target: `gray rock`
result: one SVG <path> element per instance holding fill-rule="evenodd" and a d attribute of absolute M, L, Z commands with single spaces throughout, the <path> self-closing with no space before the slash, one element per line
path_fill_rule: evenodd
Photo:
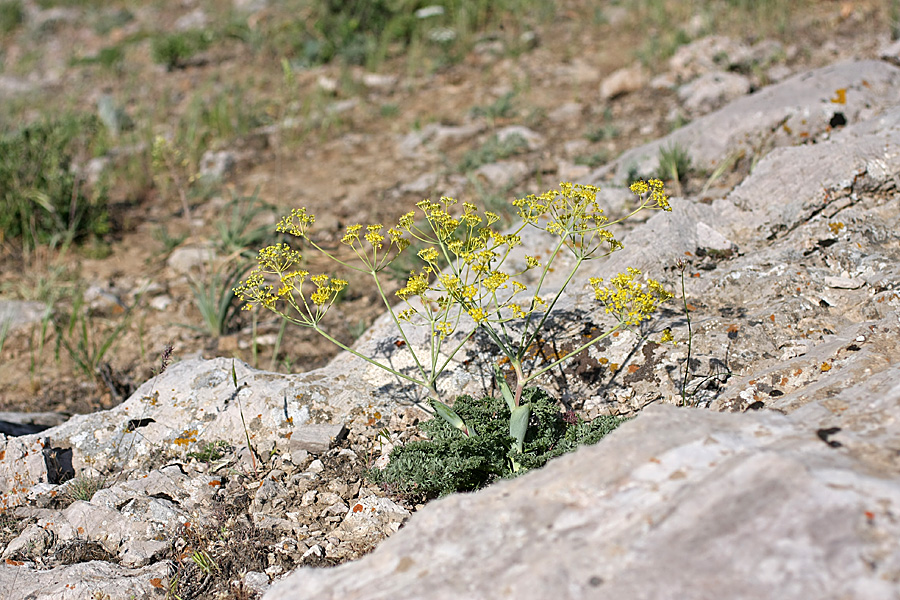
<path fill-rule="evenodd" d="M 374 599 L 489 597 L 546 598 L 583 598 L 598 595 L 611 598 L 810 598 L 896 598 L 900 527 L 892 517 L 900 508 L 900 486 L 897 465 L 887 468 L 872 460 L 872 450 L 849 445 L 858 429 L 843 415 L 823 414 L 824 423 L 811 422 L 807 415 L 783 416 L 775 413 L 727 414 L 653 406 L 597 445 L 556 461 L 545 469 L 473 494 L 452 496 L 427 505 L 399 532 L 362 560 L 329 570 L 301 569 L 272 587 L 264 599 L 364 597 Z M 886 394 L 870 398 L 865 409 L 874 421 L 885 423 L 900 417 L 900 370 L 894 370 Z M 819 425 L 846 427 L 849 432 L 832 440 L 816 430 Z M 891 427 L 890 444 L 900 443 L 900 428 Z"/>
<path fill-rule="evenodd" d="M 7 75 L 0 75 L 0 97 L 11 97 L 15 95 L 33 92 L 39 86 L 36 84 L 18 77 Z"/>
<path fill-rule="evenodd" d="M 675 52 L 669 61 L 669 69 L 681 82 L 686 82 L 711 71 L 719 71 L 746 65 L 750 62 L 753 56 L 753 52 L 748 46 L 723 36 L 710 36 L 680 47 Z"/>
<path fill-rule="evenodd" d="M 695 168 L 712 171 L 731 154 L 743 152 L 747 156 L 760 156 L 766 146 L 791 146 L 831 131 L 831 121 L 839 112 L 849 125 L 870 119 L 894 104 L 900 95 L 900 69 L 879 60 L 842 63 L 803 73 L 735 101 L 717 112 L 698 119 L 658 140 L 623 153 L 615 162 L 594 171 L 589 181 L 599 183 L 611 177 L 617 182 L 625 182 L 630 171 L 636 170 L 640 174 L 653 173 L 658 168 L 659 148 L 678 145 L 689 151 Z M 846 90 L 843 105 L 830 100 L 842 100 L 837 91 Z"/>
<path fill-rule="evenodd" d="M 197 8 L 178 18 L 175 23 L 175 29 L 179 31 L 184 31 L 205 28 L 209 22 L 209 17 L 202 8 Z"/>
<path fill-rule="evenodd" d="M 205 265 L 212 263 L 216 259 L 217 254 L 214 248 L 210 245 L 200 245 L 196 246 L 184 246 L 173 249 L 166 262 L 168 268 L 178 274 L 185 275 L 190 274 Z"/>
<path fill-rule="evenodd" d="M 485 130 L 486 125 L 479 122 L 458 126 L 447 126 L 434 123 L 430 123 L 418 131 L 414 131 L 402 137 L 398 143 L 398 152 L 402 157 L 414 158 L 424 149 L 429 150 L 446 151 L 476 136 Z"/>
<path fill-rule="evenodd" d="M 361 79 L 362 83 L 368 88 L 383 90 L 390 90 L 396 86 L 398 79 L 396 75 L 373 73 L 367 72 L 362 74 Z"/>
<path fill-rule="evenodd" d="M 640 64 L 636 64 L 628 67 L 624 67 L 615 71 L 605 78 L 600 85 L 600 96 L 603 101 L 610 100 L 625 94 L 637 91 L 644 87 L 649 81 L 649 76 Z"/>
<path fill-rule="evenodd" d="M 899 39 L 883 47 L 879 53 L 881 59 L 888 61 L 897 66 L 900 67 L 900 39 Z"/>
<path fill-rule="evenodd" d="M 234 169 L 237 162 L 235 153 L 227 151 L 206 151 L 201 158 L 199 166 L 199 175 L 204 178 L 215 181 L 220 181 L 225 179 Z"/>
<path fill-rule="evenodd" d="M 67 420 L 68 416 L 58 413 L 45 412 L 37 413 L 9 412 L 0 412 L 0 434 L 12 437 L 31 434 L 38 433 L 54 426 L 61 424 Z"/>
<path fill-rule="evenodd" d="M 511 138 L 519 137 L 525 140 L 528 151 L 536 151 L 543 147 L 545 143 L 544 137 L 532 130 L 523 126 L 509 126 L 501 129 L 496 132 L 497 139 L 501 143 L 507 142 Z"/>
<path fill-rule="evenodd" d="M 103 561 L 91 561 L 59 567 L 49 570 L 40 570 L 29 564 L 23 565 L 0 564 L 0 589 L 9 600 L 50 600 L 76 598 L 91 598 L 103 594 L 111 598 L 147 598 L 165 594 L 165 583 L 168 579 L 169 561 L 159 562 L 140 569 L 131 569 Z"/>
<path fill-rule="evenodd" d="M 346 428 L 341 424 L 309 424 L 301 428 L 289 439 L 288 447 L 290 452 L 303 451 L 318 455 L 323 453 L 330 449 L 334 444 L 342 439 L 348 432 Z"/>
<path fill-rule="evenodd" d="M 264 573 L 250 571 L 245 574 L 243 581 L 245 586 L 258 593 L 263 593 L 269 588 L 269 577 Z"/>
<path fill-rule="evenodd" d="M 408 193 L 420 195 L 425 195 L 437 185 L 440 177 L 438 173 L 425 173 L 412 181 L 400 184 L 399 190 L 404 193 Z"/>
<path fill-rule="evenodd" d="M 39 322 L 45 318 L 48 318 L 48 308 L 45 303 L 34 301 L 30 301 L 10 300 L 0 299 L 0 333 L 9 332 L 30 324 Z"/>
<path fill-rule="evenodd" d="M 749 78 L 739 74 L 720 71 L 712 71 L 702 75 L 683 86 L 678 91 L 678 95 L 684 107 L 694 116 L 700 116 L 719 108 L 728 102 L 748 94 L 752 88 Z"/>
<path fill-rule="evenodd" d="M 475 176 L 493 187 L 507 187 L 520 182 L 530 174 L 531 170 L 525 162 L 521 161 L 510 160 L 486 164 L 479 167 L 474 172 Z"/>
<path fill-rule="evenodd" d="M 547 117 L 553 122 L 561 123 L 565 122 L 576 121 L 581 118 L 582 112 L 584 108 L 582 104 L 575 102 L 565 102 L 549 111 Z"/>

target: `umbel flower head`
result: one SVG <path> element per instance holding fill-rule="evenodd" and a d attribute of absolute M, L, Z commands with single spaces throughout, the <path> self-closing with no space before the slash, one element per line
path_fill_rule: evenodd
<path fill-rule="evenodd" d="M 236 296 L 245 303 L 242 310 L 249 310 L 258 305 L 287 317 L 284 311 L 289 307 L 300 316 L 289 318 L 298 324 L 312 326 L 318 323 L 337 298 L 339 293 L 348 285 L 347 281 L 323 274 L 311 276 L 308 271 L 297 268 L 303 258 L 299 252 L 282 243 L 269 246 L 260 250 L 257 257 L 258 266 L 233 290 Z M 308 278 L 315 287 L 308 299 L 304 294 L 303 286 Z"/>
<path fill-rule="evenodd" d="M 310 234 L 316 218 L 304 208 L 294 209 L 278 223 L 277 231 L 294 237 L 346 268 L 371 277 L 415 364 L 415 375 L 395 368 L 342 343 L 318 326 L 328 309 L 338 300 L 348 281 L 325 274 L 310 274 L 303 266 L 301 254 L 284 242 L 260 250 L 256 268 L 233 290 L 248 306 L 262 306 L 301 326 L 310 327 L 340 347 L 403 379 L 424 387 L 444 416 L 453 411 L 437 399 L 437 378 L 476 331 L 484 331 L 515 371 L 517 385 L 510 409 L 518 407 L 524 384 L 622 327 L 639 324 L 650 317 L 660 303 L 672 297 L 657 281 L 637 282 L 641 272 L 634 268 L 605 282 L 596 278 L 589 280 L 596 297 L 619 322 L 615 327 L 540 369 L 526 373 L 523 364 L 567 285 L 583 262 L 610 254 L 623 246 L 609 230 L 611 223 L 598 204 L 596 187 L 562 182 L 559 188 L 513 201 L 522 222 L 512 231 L 495 230 L 502 218 L 497 214 L 448 197 L 418 202 L 415 210 L 405 213 L 392 228 L 378 223 L 348 225 L 337 249 L 321 247 Z M 378 274 L 415 242 L 420 266 L 410 272 L 404 285 L 395 294 L 404 306 L 396 308 Z M 671 210 L 661 180 L 637 181 L 630 188 L 639 199 L 638 206 L 621 221 L 643 209 Z M 539 256 L 512 252 L 523 243 L 521 234 L 525 227 L 535 227 L 550 235 L 548 248 Z M 565 283 L 550 294 L 547 289 L 548 273 L 559 265 L 556 259 L 564 249 L 575 258 L 566 265 Z M 407 335 L 409 326 L 429 327 L 429 351 L 416 350 Z M 346 259 L 352 253 L 357 261 Z"/>
<path fill-rule="evenodd" d="M 629 267 L 626 273 L 621 273 L 611 278 L 608 286 L 602 286 L 604 279 L 594 277 L 589 279 L 589 284 L 594 290 L 596 299 L 601 301 L 606 307 L 606 312 L 615 315 L 621 323 L 631 325 L 638 325 L 644 320 L 648 320 L 659 304 L 672 298 L 673 294 L 664 289 L 662 285 L 653 279 L 647 279 L 646 292 L 642 285 L 634 279 L 642 274 L 640 270 Z"/>

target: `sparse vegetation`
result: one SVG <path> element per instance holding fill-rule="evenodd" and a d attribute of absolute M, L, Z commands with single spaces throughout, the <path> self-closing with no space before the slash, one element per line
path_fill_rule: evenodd
<path fill-rule="evenodd" d="M 6 239 L 19 241 L 26 250 L 41 245 L 59 246 L 106 234 L 109 230 L 106 193 L 102 186 L 89 186 L 84 175 L 78 170 L 101 149 L 100 122 L 93 116 L 73 115 L 55 119 L 44 119 L 0 137 L 0 242 Z"/>
<path fill-rule="evenodd" d="M 574 450 L 579 446 L 594 444 L 626 420 L 620 417 L 600 417 L 590 422 L 581 421 L 573 414 L 563 415 L 555 401 L 540 389 L 528 389 L 524 395 L 525 401 L 532 406 L 532 419 L 537 425 L 530 428 L 520 451 L 509 430 L 510 412 L 502 398 L 475 399 L 468 396 L 459 396 L 453 406 L 454 410 L 478 432 L 478 436 L 464 437 L 444 419 L 437 417 L 421 423 L 420 428 L 427 439 L 396 447 L 391 453 L 389 465 L 383 470 L 371 470 L 368 477 L 400 495 L 416 501 L 426 500 L 452 493 L 475 491 L 498 479 L 514 477 L 544 465 L 551 459 Z"/>
<path fill-rule="evenodd" d="M 692 163 L 691 157 L 688 150 L 678 144 L 673 144 L 669 146 L 661 147 L 659 151 L 659 166 L 657 172 L 657 177 L 680 184 L 684 183 L 691 169 Z"/>
<path fill-rule="evenodd" d="M 192 325 L 188 327 L 204 331 L 213 338 L 217 338 L 228 333 L 233 330 L 235 319 L 240 310 L 237 304 L 234 288 L 247 268 L 241 260 L 233 260 L 205 270 L 200 276 L 190 277 L 190 286 L 193 296 L 195 306 L 200 313 L 203 323 L 203 328 Z"/>
<path fill-rule="evenodd" d="M 151 54 L 154 61 L 170 70 L 185 67 L 188 60 L 209 47 L 214 38 L 214 34 L 208 30 L 189 30 L 181 32 L 160 35 L 153 38 L 151 46 Z"/>
<path fill-rule="evenodd" d="M 66 495 L 74 501 L 82 501 L 89 502 L 97 491 L 104 488 L 106 484 L 106 479 L 99 476 L 79 476 L 67 482 L 65 487 Z"/>
<path fill-rule="evenodd" d="M 491 137 L 483 144 L 479 148 L 467 151 L 457 167 L 457 172 L 464 173 L 474 170 L 483 165 L 499 161 L 524 152 L 528 149 L 527 141 L 520 135 L 512 134 L 501 140 L 495 135 Z"/>
<path fill-rule="evenodd" d="M 193 458 L 201 462 L 213 462 L 221 459 L 230 448 L 229 444 L 224 441 L 221 440 L 213 442 L 208 442 L 203 445 L 201 449 L 187 453 L 188 458 Z"/>
<path fill-rule="evenodd" d="M 10 33 L 20 26 L 24 22 L 25 16 L 24 8 L 22 4 L 21 0 L 7 0 L 0 2 L 0 35 Z"/>

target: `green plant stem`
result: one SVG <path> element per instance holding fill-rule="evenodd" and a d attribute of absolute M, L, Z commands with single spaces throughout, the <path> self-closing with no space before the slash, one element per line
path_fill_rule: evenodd
<path fill-rule="evenodd" d="M 686 298 L 684 276 L 684 267 L 681 270 L 681 284 L 682 296 L 688 330 L 687 353 L 687 357 L 683 376 L 681 393 L 682 397 L 682 405 L 687 405 L 687 395 L 686 397 L 687 382 L 690 372 L 692 345 L 692 328 L 690 314 Z"/>
<path fill-rule="evenodd" d="M 579 353 L 600 341 L 608 337 L 613 333 L 619 330 L 625 323 L 621 322 L 608 331 L 601 335 L 582 345 L 576 349 L 566 354 L 566 355 L 543 367 L 539 370 L 531 374 L 524 380 L 523 385 L 536 378 L 573 356 Z"/>
<path fill-rule="evenodd" d="M 320 328 L 317 324 L 310 327 L 315 331 L 342 349 L 400 378 L 415 384 L 433 389 L 434 385 L 432 380 L 419 380 L 404 374 L 380 362 L 366 356 L 339 341 Z M 306 326 L 310 326 L 303 323 L 300 323 L 293 319 L 282 313 L 278 313 L 283 317 L 299 325 Z"/>
<path fill-rule="evenodd" d="M 269 371 L 274 371 L 278 354 L 280 350 L 281 345 L 288 321 L 282 318 L 281 323 L 274 347 L 272 357 L 270 361 Z"/>
<path fill-rule="evenodd" d="M 534 297 L 538 296 L 548 273 L 551 265 L 564 245 L 564 237 L 551 254 L 545 264 L 535 290 Z M 552 305 L 544 311 L 544 315 L 541 320 L 538 326 L 534 328 L 534 331 L 521 346 L 527 348 L 533 342 L 549 315 Z M 526 334 L 531 323 L 533 311 L 528 314 L 525 323 Z M 580 259 L 566 281 L 566 285 L 570 281 L 575 271 L 581 263 Z M 560 289 L 553 301 L 554 304 L 565 287 L 564 284 Z M 532 299 L 532 306 L 536 300 Z"/>
<path fill-rule="evenodd" d="M 380 296 L 389 313 L 394 324 L 398 329 L 407 349 L 413 358 L 419 372 L 422 377 L 422 381 L 419 381 L 401 374 L 390 368 L 376 361 L 370 359 L 355 351 L 349 350 L 353 353 L 376 365 L 405 379 L 420 385 L 425 385 L 423 382 L 428 382 L 427 386 L 429 389 L 436 390 L 435 385 L 436 374 L 429 378 L 426 374 L 425 370 L 411 345 L 409 340 L 394 311 L 388 300 L 385 292 L 375 270 L 369 271 L 376 284 Z M 334 339 L 317 329 L 328 339 L 332 340 Z M 340 344 L 344 349 L 350 349 L 342 344 Z"/>

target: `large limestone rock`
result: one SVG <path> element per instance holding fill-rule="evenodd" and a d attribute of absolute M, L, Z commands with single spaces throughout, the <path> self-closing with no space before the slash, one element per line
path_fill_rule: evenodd
<path fill-rule="evenodd" d="M 645 175 L 655 172 L 658 166 L 659 149 L 677 145 L 688 151 L 696 168 L 710 172 L 732 155 L 755 159 L 763 156 L 773 147 L 797 144 L 816 139 L 830 131 L 839 123 L 853 124 L 869 119 L 895 104 L 900 94 L 900 68 L 886 62 L 873 60 L 842 63 L 803 73 L 734 101 L 720 110 L 700 118 L 660 139 L 625 152 L 615 161 L 596 170 L 587 181 L 601 182 L 610 176 L 617 183 L 625 182 L 630 171 Z"/>
<path fill-rule="evenodd" d="M 900 427 L 887 432 L 874 423 L 896 423 L 900 415 L 900 369 L 858 385 L 837 398 L 849 406 L 839 414 L 814 406 L 787 416 L 772 412 L 728 414 L 663 406 L 649 408 L 597 445 L 558 460 L 542 470 L 473 494 L 452 496 L 426 506 L 403 529 L 360 562 L 328 570 L 300 569 L 267 593 L 265 600 L 348 599 L 562 598 L 680 598 L 717 599 L 897 598 L 900 568 L 898 548 L 900 497 L 897 460 L 885 461 L 886 448 L 900 448 Z M 876 446 L 866 440 L 873 433 L 879 437 Z"/>
<path fill-rule="evenodd" d="M 406 527 L 363 560 L 328 571 L 301 569 L 271 590 L 266 599 L 309 598 L 607 597 L 612 598 L 900 598 L 900 528 L 894 516 L 900 508 L 900 373 L 895 360 L 900 322 L 900 243 L 900 181 L 900 109 L 863 92 L 858 108 L 868 114 L 818 144 L 777 148 L 762 158 L 751 176 L 724 198 L 710 204 L 674 198 L 672 214 L 658 214 L 625 235 L 626 249 L 589 270 L 604 277 L 633 264 L 654 274 L 678 257 L 688 261 L 686 291 L 692 310 L 693 341 L 687 400 L 734 414 L 676 408 L 661 403 L 677 403 L 685 369 L 686 343 L 672 350 L 624 336 L 591 352 L 602 386 L 570 372 L 566 388 L 579 390 L 589 412 L 628 412 L 646 406 L 638 417 L 597 445 L 560 460 L 537 472 L 474 494 L 443 499 L 415 514 Z M 795 98 L 812 98 L 836 82 L 835 73 L 882 73 L 895 86 L 898 72 L 880 63 L 861 63 L 806 74 L 789 82 Z M 562 299 L 561 308 L 573 316 L 592 310 L 589 291 L 574 289 Z M 649 335 L 668 325 L 685 342 L 684 314 L 672 309 Z M 708 118 L 722 127 L 748 103 L 743 99 Z M 605 379 L 602 365 L 628 360 L 631 366 Z M 748 132 L 732 120 L 724 139 Z M 678 284 L 678 271 L 668 270 L 668 281 Z"/>

